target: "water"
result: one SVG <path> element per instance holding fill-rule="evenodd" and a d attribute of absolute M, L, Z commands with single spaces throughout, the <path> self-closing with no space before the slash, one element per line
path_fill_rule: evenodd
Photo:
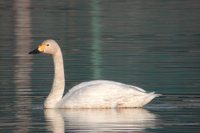
<path fill-rule="evenodd" d="M 198 0 L 182 1 L 177 0 L 169 1 L 118 0 L 114 1 L 86 0 L 82 1 L 62 0 L 58 1 L 18 0 L 13 1 L 1 0 L 0 3 L 0 133 L 17 132 L 29 133 L 40 132 L 56 132 L 60 133 L 65 132 L 143 132 L 147 133 L 158 132 L 187 132 L 192 133 L 199 132 L 200 122 L 199 117 L 200 113 L 200 44 L 200 19 L 199 15 L 200 11 L 200 3 Z M 143 88 L 148 91 L 155 91 L 164 95 L 156 99 L 143 109 L 83 110 L 44 110 L 42 107 L 43 102 L 48 93 L 51 86 L 53 75 L 53 70 L 52 59 L 48 56 L 41 55 L 33 56 L 26 54 L 33 49 L 42 41 L 48 38 L 52 38 L 58 41 L 62 49 L 65 61 L 66 85 L 66 91 L 74 85 L 81 82 L 96 79 L 107 79 L 135 85 Z"/>

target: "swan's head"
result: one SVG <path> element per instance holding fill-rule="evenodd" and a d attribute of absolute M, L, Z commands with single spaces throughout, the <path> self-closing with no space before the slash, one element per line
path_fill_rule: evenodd
<path fill-rule="evenodd" d="M 60 49 L 56 41 L 54 40 L 48 39 L 50 40 L 46 40 L 41 43 L 38 47 L 39 48 L 37 48 L 34 50 L 28 53 L 31 54 L 37 54 L 42 53 L 49 54 L 53 55 L 56 54 L 57 51 L 60 50 Z"/>

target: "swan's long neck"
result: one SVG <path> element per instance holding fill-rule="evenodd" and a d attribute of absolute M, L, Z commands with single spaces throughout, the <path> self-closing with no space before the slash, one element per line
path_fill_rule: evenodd
<path fill-rule="evenodd" d="M 59 49 L 53 56 L 54 66 L 54 78 L 52 87 L 51 91 L 45 101 L 44 106 L 46 108 L 56 108 L 56 104 L 61 100 L 64 92 L 65 84 L 64 67 L 63 63 L 63 59 L 62 54 L 60 48 Z"/>

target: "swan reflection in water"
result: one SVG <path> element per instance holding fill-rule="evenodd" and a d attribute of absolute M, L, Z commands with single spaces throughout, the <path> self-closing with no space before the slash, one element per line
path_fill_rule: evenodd
<path fill-rule="evenodd" d="M 75 131 L 83 132 L 87 132 L 91 131 L 94 132 L 113 131 L 117 132 L 126 131 L 143 131 L 148 128 L 152 128 L 156 126 L 156 116 L 148 111 L 144 109 L 140 108 L 136 109 L 45 109 L 44 111 L 45 117 L 48 123 L 48 129 L 52 130 L 53 133 L 64 133 L 66 127 L 66 131 L 70 131 L 77 132 Z"/>

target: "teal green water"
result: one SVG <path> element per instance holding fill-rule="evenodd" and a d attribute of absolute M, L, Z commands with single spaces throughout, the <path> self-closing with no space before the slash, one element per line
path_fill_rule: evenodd
<path fill-rule="evenodd" d="M 138 132 L 147 133 L 160 132 L 164 133 L 173 132 L 181 132 L 195 133 L 199 132 L 200 122 L 199 118 L 200 112 L 200 23 L 200 2 L 197 0 L 181 0 L 166 1 L 162 0 L 158 1 L 154 0 L 111 0 L 107 1 L 93 0 L 76 1 L 70 0 L 51 1 L 27 0 L 17 0 L 13 1 L 1 0 L 0 3 L 0 132 L 5 133 L 14 132 L 19 133 L 52 132 L 56 133 L 69 132 Z M 66 91 L 80 82 L 97 79 L 104 79 L 117 81 L 138 86 L 148 91 L 154 91 L 163 95 L 149 104 L 143 109 L 83 110 L 44 110 L 42 107 L 44 99 L 49 93 L 53 78 L 53 63 L 50 56 L 42 55 L 32 56 L 27 54 L 44 40 L 50 38 L 55 39 L 61 46 L 64 56 L 66 83 Z"/>

